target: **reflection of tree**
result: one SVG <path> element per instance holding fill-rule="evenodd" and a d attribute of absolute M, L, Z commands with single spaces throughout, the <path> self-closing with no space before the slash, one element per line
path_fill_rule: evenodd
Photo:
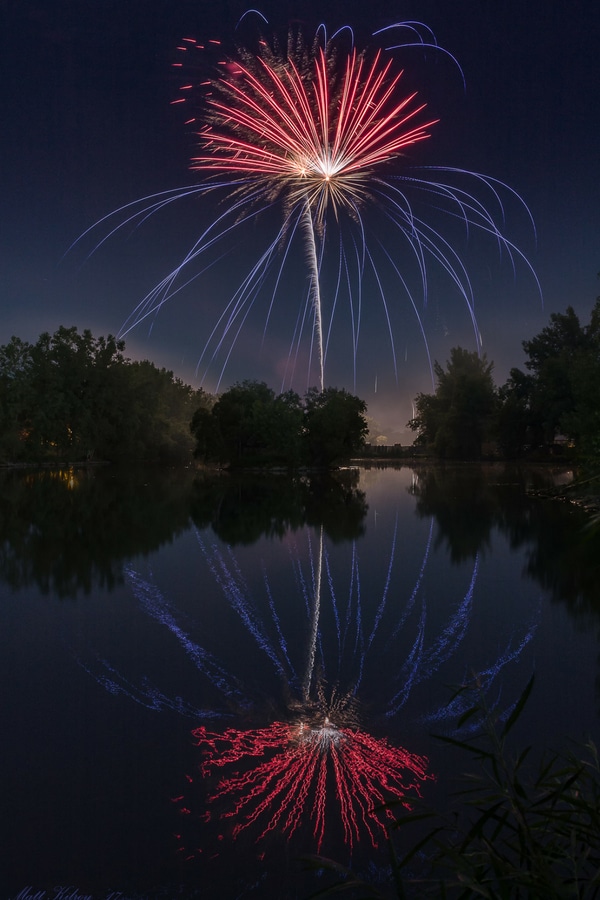
<path fill-rule="evenodd" d="M 216 533 L 232 544 L 253 542 L 263 534 L 273 536 L 310 524 L 321 525 L 334 542 L 361 536 L 367 508 L 364 493 L 357 489 L 358 473 L 348 472 L 321 478 L 207 476 L 198 480 L 193 470 L 107 467 L 83 467 L 58 469 L 5 471 L 0 477 L 0 579 L 16 590 L 35 583 L 41 591 L 63 597 L 90 592 L 98 585 L 109 589 L 122 580 L 122 564 L 135 556 L 152 552 L 195 523 L 211 523 Z"/>
<path fill-rule="evenodd" d="M 496 528 L 507 535 L 513 548 L 528 547 L 526 573 L 549 592 L 553 600 L 565 602 L 573 616 L 592 617 L 597 623 L 600 619 L 600 534 L 586 527 L 588 520 L 584 512 L 576 507 L 537 495 L 552 483 L 552 472 L 508 466 L 443 466 L 419 467 L 412 491 L 417 498 L 417 513 L 422 516 L 434 516 L 438 529 L 437 543 L 446 542 L 453 563 L 474 557 L 489 545 L 492 529 Z"/>
<path fill-rule="evenodd" d="M 542 587 L 554 603 L 564 603 L 580 629 L 600 632 L 600 529 L 590 527 L 589 517 L 580 507 L 544 496 L 552 482 L 552 472 L 511 466 L 436 466 L 419 468 L 412 491 L 417 497 L 417 512 L 424 516 L 435 516 L 439 531 L 438 545 L 444 541 L 448 544 L 451 559 L 455 562 L 472 557 L 489 544 L 493 527 L 506 534 L 513 550 L 524 548 L 526 553 L 525 573 Z M 596 691 L 600 698 L 600 673 L 596 677 Z"/>
<path fill-rule="evenodd" d="M 587 527 L 587 518 L 580 510 L 555 501 L 547 501 L 532 505 L 529 521 L 531 532 L 535 533 L 536 540 L 528 556 L 527 573 L 549 591 L 553 600 L 565 602 L 571 614 L 585 624 L 595 621 L 596 625 L 600 625 L 600 535 Z"/>
<path fill-rule="evenodd" d="M 340 473 L 293 477 L 273 474 L 241 475 L 226 474 L 198 478 L 194 485 L 192 505 L 192 519 L 200 529 L 209 525 L 220 538 L 230 544 L 252 544 L 262 536 L 281 537 L 289 530 L 296 530 L 306 525 L 322 526 L 326 534 L 334 541 L 354 539 L 364 533 L 364 520 L 367 510 L 365 494 L 357 488 L 359 472 L 348 470 Z"/>
<path fill-rule="evenodd" d="M 192 474 L 183 470 L 127 470 L 99 467 L 88 467 L 37 471 L 6 471 L 0 479 L 0 578 L 16 590 L 35 583 L 43 593 L 52 593 L 60 597 L 74 596 L 79 592 L 88 593 L 99 585 L 110 589 L 122 579 L 122 562 L 136 555 L 153 551 L 189 526 L 189 502 Z"/>
<path fill-rule="evenodd" d="M 411 487 L 411 491 L 417 498 L 417 514 L 426 518 L 434 516 L 438 527 L 437 546 L 446 541 L 452 562 L 457 563 L 474 558 L 490 544 L 490 535 L 494 517 L 494 509 L 497 504 L 481 468 L 477 466 L 451 467 L 437 465 L 418 470 L 418 477 Z"/>

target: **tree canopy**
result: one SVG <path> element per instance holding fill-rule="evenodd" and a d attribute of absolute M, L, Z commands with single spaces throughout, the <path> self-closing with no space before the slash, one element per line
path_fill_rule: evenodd
<path fill-rule="evenodd" d="M 240 467 L 267 464 L 292 468 L 302 465 L 326 467 L 348 459 L 362 448 L 368 427 L 365 417 L 366 403 L 342 389 L 328 388 L 321 392 L 312 388 L 303 400 L 291 391 L 278 395 L 263 382 L 245 381 L 236 384 L 220 396 L 212 408 L 198 409 L 192 419 L 191 430 L 196 442 L 196 456 L 205 461 Z"/>
<path fill-rule="evenodd" d="M 436 360 L 434 368 L 437 379 L 435 394 L 419 393 L 415 400 L 415 415 L 408 424 L 411 429 L 417 432 L 417 442 L 429 446 L 441 458 L 475 459 L 481 456 L 483 441 L 491 435 L 496 403 L 496 392 L 492 376 L 493 363 L 488 363 L 485 355 L 480 358 L 476 353 L 457 347 L 452 349 L 445 370 Z"/>
<path fill-rule="evenodd" d="M 158 368 L 149 361 L 133 362 L 124 357 L 125 344 L 112 336 L 94 338 L 89 330 L 79 333 L 76 327 L 61 327 L 52 335 L 44 332 L 34 345 L 15 337 L 0 349 L 0 460 L 13 461 L 74 460 L 132 460 L 148 462 L 181 462 L 192 457 L 193 441 L 189 433 L 189 423 L 195 409 L 212 402 L 209 396 L 186 385 L 169 371 Z"/>
<path fill-rule="evenodd" d="M 580 460 L 597 463 L 600 455 L 600 297 L 592 310 L 589 323 L 583 326 L 571 305 L 562 313 L 552 313 L 549 324 L 539 334 L 521 343 L 526 354 L 525 371 L 513 367 L 505 384 L 497 389 L 492 378 L 493 364 L 486 359 L 459 347 L 453 348 L 445 369 L 436 361 L 437 386 L 434 394 L 419 393 L 415 400 L 415 415 L 407 425 L 418 434 L 414 443 L 424 446 L 441 458 L 473 459 L 479 457 L 486 440 L 495 443 L 500 453 L 506 457 L 557 452 L 557 439 L 562 436 Z"/>
<path fill-rule="evenodd" d="M 555 313 L 550 316 L 550 324 L 532 339 L 522 342 L 528 358 L 525 363 L 526 373 L 517 368 L 511 370 L 509 379 L 500 391 L 503 413 L 500 418 L 498 435 L 500 443 L 506 451 L 512 449 L 518 452 L 525 446 L 533 448 L 551 445 L 560 434 L 572 443 L 581 457 L 597 459 L 600 455 L 600 312 L 600 298 L 597 298 L 588 325 L 582 325 L 573 308 L 569 305 L 565 313 Z"/>

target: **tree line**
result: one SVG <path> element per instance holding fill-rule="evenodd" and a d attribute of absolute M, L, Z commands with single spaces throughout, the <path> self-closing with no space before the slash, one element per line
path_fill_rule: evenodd
<path fill-rule="evenodd" d="M 170 372 L 147 361 L 133 362 L 124 356 L 125 343 L 112 336 L 95 338 L 88 329 L 79 334 L 77 328 L 60 327 L 54 334 L 43 333 L 33 345 L 16 337 L 0 348 L 0 461 L 100 460 L 175 463 L 191 459 L 194 443 L 188 427 L 197 406 L 207 401 L 207 394 L 185 384 Z"/>
<path fill-rule="evenodd" d="M 312 389 L 302 399 L 293 391 L 277 395 L 262 382 L 245 381 L 237 384 L 217 398 L 183 383 L 173 373 L 148 361 L 135 362 L 124 357 L 125 343 L 112 336 L 95 338 L 89 330 L 61 327 L 52 335 L 44 332 L 34 344 L 14 337 L 0 349 L 0 462 L 92 461 L 99 460 L 178 464 L 196 458 L 209 463 L 236 466 L 273 464 L 293 468 L 303 465 L 327 467 L 354 454 L 362 446 L 367 428 L 365 403 L 344 390 L 329 388 L 322 392 Z"/>
<path fill-rule="evenodd" d="M 134 362 L 124 356 L 125 344 L 113 336 L 94 338 L 89 330 L 61 327 L 52 335 L 44 332 L 34 344 L 14 337 L 0 349 L 0 462 L 100 460 L 172 463 L 190 462 L 194 454 L 202 462 L 233 466 L 328 467 L 360 453 L 368 430 L 365 401 L 340 388 L 310 389 L 303 398 L 291 390 L 278 395 L 263 382 L 241 381 L 217 397 L 183 383 L 173 373 L 148 361 Z M 408 424 L 416 434 L 415 443 L 441 459 L 476 459 L 489 453 L 511 458 L 550 452 L 559 436 L 584 460 L 597 460 L 600 455 L 600 301 L 598 297 L 588 324 L 582 324 L 572 308 L 551 315 L 549 325 L 531 339 L 524 341 L 525 371 L 513 367 L 505 384 L 497 388 L 493 379 L 493 363 L 460 347 L 453 348 L 445 367 L 435 362 L 436 387 L 432 394 L 419 393 L 415 399 L 415 414 Z"/>
<path fill-rule="evenodd" d="M 303 398 L 292 390 L 278 395 L 263 382 L 243 381 L 224 392 L 209 409 L 205 406 L 196 409 L 190 427 L 196 441 L 195 455 L 203 461 L 242 467 L 267 465 L 294 468 L 309 466 L 326 468 L 350 458 L 362 449 L 368 426 L 365 418 L 366 406 L 364 401 L 343 389 L 330 387 L 320 391 L 312 387 Z"/>
<path fill-rule="evenodd" d="M 559 437 L 572 448 L 580 459 L 597 460 L 600 455 L 600 298 L 597 298 L 588 325 L 582 325 L 572 307 L 550 316 L 550 324 L 534 337 L 521 343 L 526 354 L 525 369 L 512 368 L 506 383 L 497 388 L 492 377 L 493 363 L 460 347 L 453 348 L 445 368 L 435 362 L 436 387 L 433 394 L 419 393 L 415 400 L 415 414 L 408 424 L 416 434 L 415 443 L 427 448 L 439 458 L 479 459 L 488 446 L 490 452 L 498 451 L 505 457 L 514 458 L 533 453 L 545 454 L 553 448 Z"/>

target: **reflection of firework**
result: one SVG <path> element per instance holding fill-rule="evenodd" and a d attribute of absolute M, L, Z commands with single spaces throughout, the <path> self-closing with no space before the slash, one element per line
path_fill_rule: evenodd
<path fill-rule="evenodd" d="M 126 576 L 141 609 L 164 629 L 193 665 L 213 699 L 204 698 L 205 713 L 179 698 L 172 702 L 145 682 L 140 690 L 105 663 L 98 680 L 112 692 L 121 691 L 154 709 L 169 705 L 198 718 L 205 724 L 192 732 L 205 755 L 201 768 L 203 777 L 222 773 L 222 781 L 208 792 L 214 820 L 234 818 L 233 836 L 243 832 L 259 840 L 276 829 L 289 838 L 308 820 L 320 851 L 325 834 L 337 820 L 347 845 L 354 846 L 362 834 L 375 845 L 385 831 L 386 813 L 381 807 L 388 801 L 409 805 L 428 775 L 427 760 L 368 732 L 360 701 L 369 709 L 369 721 L 391 722 L 406 706 L 419 686 L 432 681 L 453 660 L 459 662 L 472 617 L 478 568 L 476 559 L 464 593 L 453 603 L 444 595 L 443 618 L 438 620 L 427 597 L 427 571 L 433 539 L 433 520 L 421 560 L 412 560 L 414 583 L 403 596 L 396 583 L 397 521 L 393 527 L 386 563 L 380 567 L 380 592 L 362 585 L 357 546 L 353 543 L 347 565 L 340 570 L 337 557 L 330 558 L 322 530 L 316 542 L 307 528 L 307 552 L 300 552 L 297 533 L 290 541 L 291 578 L 272 585 L 264 567 L 248 572 L 231 549 L 196 531 L 201 557 L 217 589 L 218 622 L 204 611 L 201 619 L 182 615 L 152 579 L 129 567 Z M 521 657 L 535 630 L 531 625 L 516 641 L 513 635 L 472 673 L 486 694 L 500 681 L 503 671 Z M 467 690 L 452 705 L 437 709 L 428 696 L 428 707 L 419 709 L 419 718 L 438 722 L 461 715 L 473 695 Z M 249 728 L 208 726 L 206 720 L 233 715 L 250 722 Z M 506 710 L 498 710 L 499 716 L 510 714 L 510 699 L 502 697 Z M 189 812 L 190 799 L 180 798 Z M 384 686 L 380 672 L 387 672 Z"/>
<path fill-rule="evenodd" d="M 396 371 L 394 312 L 387 299 L 387 292 L 407 295 L 425 338 L 412 280 L 398 260 L 404 246 L 426 303 L 430 264 L 444 275 L 466 303 L 478 348 L 480 339 L 474 313 L 473 292 L 465 266 L 453 246 L 454 236 L 430 216 L 433 208 L 445 224 L 462 223 L 465 232 L 476 231 L 490 237 L 512 260 L 525 258 L 503 232 L 505 209 L 501 194 L 514 199 L 515 193 L 494 179 L 454 168 L 410 170 L 397 163 L 406 149 L 426 139 L 436 120 L 422 116 L 425 104 L 404 89 L 402 75 L 389 52 L 409 47 L 428 48 L 452 60 L 425 26 L 412 22 L 392 26 L 379 33 L 389 46 L 372 54 L 356 52 L 350 28 L 342 28 L 329 40 L 322 25 L 312 46 L 305 46 L 298 34 L 290 33 L 286 47 L 261 37 L 253 50 L 241 46 L 229 54 L 220 42 L 181 41 L 179 66 L 198 50 L 207 55 L 218 46 L 215 76 L 204 82 L 204 113 L 187 118 L 201 144 L 191 168 L 209 173 L 208 182 L 150 196 L 120 209 L 121 225 L 141 220 L 181 198 L 223 191 L 227 204 L 216 220 L 199 236 L 181 262 L 141 301 L 124 327 L 122 335 L 159 310 L 163 304 L 220 258 L 219 243 L 278 204 L 283 217 L 218 318 L 201 354 L 207 369 L 218 361 L 222 374 L 252 307 L 261 295 L 266 299 L 268 321 L 281 286 L 295 279 L 289 267 L 296 244 L 302 244 L 310 278 L 297 318 L 284 379 L 291 380 L 308 321 L 313 321 L 309 355 L 317 358 L 319 383 L 323 387 L 324 365 L 334 318 L 347 303 L 356 381 L 356 357 L 361 327 L 362 299 L 368 293 L 380 298 Z M 329 244 L 335 248 L 328 277 L 332 287 L 328 308 L 329 322 L 324 322 L 321 297 Z M 175 102 L 188 103 L 200 85 L 192 78 Z M 492 212 L 477 194 L 484 187 L 494 208 Z"/>
<path fill-rule="evenodd" d="M 213 802 L 224 799 L 231 803 L 231 808 L 222 815 L 235 818 L 233 837 L 250 826 L 260 829 L 257 841 L 276 829 L 289 839 L 306 817 L 310 818 L 318 853 L 324 840 L 330 781 L 337 802 L 346 844 L 351 848 L 366 830 L 373 845 L 377 847 L 377 834 L 385 834 L 384 817 L 394 818 L 391 811 L 381 809 L 382 804 L 394 800 L 410 806 L 409 794 L 420 794 L 420 784 L 427 778 L 427 759 L 390 745 L 385 739 L 377 739 L 364 732 L 338 726 L 325 717 L 320 723 L 288 725 L 277 722 L 266 728 L 246 731 L 228 729 L 222 733 L 209 732 L 205 727 L 194 729 L 193 734 L 206 755 L 201 768 L 203 776 L 211 775 L 216 768 L 245 764 L 247 769 L 222 779 L 209 800 Z"/>
<path fill-rule="evenodd" d="M 497 685 L 507 667 L 519 659 L 535 632 L 535 622 L 528 623 L 519 635 L 514 631 L 490 658 L 482 660 L 476 668 L 451 674 L 447 668 L 459 659 L 473 616 L 479 563 L 476 559 L 463 596 L 452 603 L 444 600 L 445 617 L 434 626 L 436 604 L 429 595 L 427 572 L 433 539 L 432 520 L 421 561 L 415 561 L 415 582 L 403 597 L 398 582 L 397 524 L 390 538 L 387 563 L 382 568 L 378 595 L 371 583 L 368 598 L 362 580 L 357 545 L 353 543 L 347 571 L 339 570 L 322 537 L 311 541 L 310 529 L 306 529 L 307 545 L 303 551 L 296 534 L 290 544 L 289 570 L 275 590 L 264 567 L 245 573 L 233 551 L 196 532 L 200 553 L 219 596 L 219 626 L 204 619 L 196 622 L 180 613 L 152 577 L 128 567 L 125 575 L 142 611 L 165 629 L 212 691 L 211 707 L 200 714 L 216 718 L 264 709 L 264 697 L 277 708 L 276 719 L 328 716 L 354 730 L 360 726 L 359 699 L 367 700 L 371 715 L 390 721 L 405 709 L 421 685 L 432 682 L 444 669 L 450 681 L 475 678 L 487 692 Z M 193 716 L 197 706 L 179 697 L 171 701 L 146 681 L 139 688 L 104 661 L 97 680 L 113 693 L 120 692 L 156 710 L 169 705 Z M 461 714 L 455 704 L 451 707 L 420 709 L 419 717 L 428 721 L 452 720 Z M 229 641 L 245 650 L 227 663 L 219 630 L 225 628 Z M 387 673 L 386 691 L 380 689 L 379 674 L 384 666 Z M 468 703 L 472 696 L 465 692 L 459 702 Z M 85 665 L 92 674 L 97 666 Z"/>

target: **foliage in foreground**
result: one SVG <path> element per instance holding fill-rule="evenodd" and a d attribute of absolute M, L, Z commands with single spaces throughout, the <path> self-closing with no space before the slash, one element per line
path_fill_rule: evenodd
<path fill-rule="evenodd" d="M 484 725 L 477 738 L 468 742 L 445 736 L 438 739 L 469 753 L 476 764 L 455 796 L 454 812 L 446 817 L 421 808 L 399 818 L 389 839 L 391 870 L 387 891 L 362 880 L 354 873 L 328 860 L 313 860 L 334 878 L 332 885 L 311 896 L 322 897 L 342 894 L 354 898 L 420 898 L 429 896 L 457 900 L 484 898 L 491 900 L 583 900 L 600 897 L 600 771 L 596 747 L 590 740 L 580 751 L 555 754 L 535 767 L 528 766 L 530 747 L 515 755 L 507 746 L 507 736 L 523 710 L 533 684 L 533 677 L 506 722 L 498 722 L 482 697 L 459 721 L 459 726 L 482 713 Z M 421 828 L 428 821 L 427 830 L 407 852 L 408 838 L 411 828 Z"/>

